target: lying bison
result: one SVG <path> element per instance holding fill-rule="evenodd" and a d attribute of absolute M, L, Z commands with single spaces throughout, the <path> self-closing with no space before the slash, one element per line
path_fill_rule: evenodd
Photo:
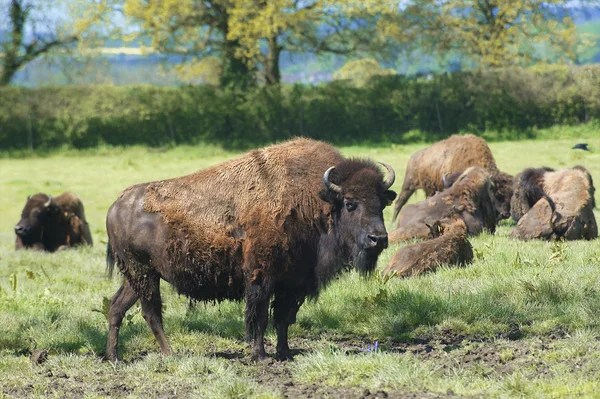
<path fill-rule="evenodd" d="M 467 238 L 467 227 L 462 219 L 458 218 L 453 220 L 436 221 L 433 226 L 427 226 L 431 229 L 430 237 L 433 239 L 400 248 L 383 271 L 383 275 L 395 275 L 399 277 L 415 276 L 430 271 L 435 271 L 440 265 L 460 265 L 470 263 L 473 258 L 473 249 Z"/>
<path fill-rule="evenodd" d="M 297 139 L 251 152 L 239 158 L 187 176 L 132 186 L 121 193 L 108 212 L 109 262 L 115 261 L 126 279 L 111 300 L 106 358 L 116 361 L 118 334 L 125 312 L 140 298 L 143 314 L 163 353 L 170 353 L 171 349 L 163 330 L 159 281 L 163 279 L 173 285 L 179 293 L 201 301 L 246 298 L 245 325 L 248 340 L 253 340 L 252 358 L 265 358 L 264 337 L 272 297 L 272 315 L 277 334 L 276 357 L 283 360 L 291 358 L 287 337 L 289 325 L 295 322 L 298 309 L 307 297 L 316 297 L 321 289 L 349 263 L 362 272 L 370 272 L 375 268 L 379 254 L 388 246 L 388 240 L 383 219 L 383 210 L 397 195 L 388 189 L 394 182 L 394 170 L 387 165 L 387 180 L 372 161 L 345 158 L 329 144 L 306 139 Z"/>
<path fill-rule="evenodd" d="M 446 180 L 453 173 L 455 178 L 468 168 L 472 166 L 478 166 L 489 171 L 495 184 L 492 190 L 492 198 L 494 205 L 498 211 L 498 219 L 507 219 L 510 215 L 510 201 L 512 194 L 512 188 L 513 180 L 511 176 L 498 170 L 493 156 L 486 142 L 481 138 L 471 135 L 454 135 L 449 138 L 417 152 L 412 155 L 407 165 L 403 186 L 394 206 L 393 221 L 397 218 L 401 210 L 413 193 L 420 188 L 424 190 L 427 197 L 431 197 L 452 184 Z"/>
<path fill-rule="evenodd" d="M 37 249 L 52 252 L 71 246 L 83 244 L 92 245 L 92 237 L 85 217 L 83 204 L 80 198 L 71 192 L 66 192 L 55 198 L 42 193 L 29 197 L 22 212 L 21 219 L 15 227 L 16 239 L 15 247 L 17 250 L 27 248 Z"/>
<path fill-rule="evenodd" d="M 427 238 L 430 232 L 427 224 L 431 225 L 437 221 L 445 218 L 450 219 L 460 218 L 464 220 L 469 234 L 474 235 L 481 233 L 484 228 L 495 233 L 497 217 L 497 211 L 492 202 L 494 183 L 490 178 L 488 171 L 479 167 L 471 167 L 464 171 L 452 186 L 419 203 L 406 205 L 400 212 L 397 229 L 390 233 L 389 241 L 394 242 L 416 238 Z"/>
<path fill-rule="evenodd" d="M 589 172 L 583 166 L 577 166 L 573 168 L 554 171 L 547 169 L 527 169 L 521 174 L 515 189 L 513 201 L 521 209 L 526 209 L 526 213 L 519 219 L 517 226 L 510 235 L 513 237 L 523 239 L 557 239 L 561 238 L 566 240 L 587 239 L 594 239 L 599 235 L 596 222 L 593 212 L 595 206 L 593 181 Z M 533 206 L 529 208 L 529 200 L 539 198 Z"/>
<path fill-rule="evenodd" d="M 511 218 L 516 222 L 532 208 L 540 199 L 544 197 L 543 179 L 546 172 L 554 172 L 554 169 L 546 167 L 540 168 L 528 168 L 516 175 L 514 179 L 513 194 L 511 200 Z"/>

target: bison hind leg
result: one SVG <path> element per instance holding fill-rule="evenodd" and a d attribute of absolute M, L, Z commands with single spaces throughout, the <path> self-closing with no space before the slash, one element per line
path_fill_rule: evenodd
<path fill-rule="evenodd" d="M 157 276 L 152 276 L 149 286 L 150 290 L 149 295 L 140 297 L 142 312 L 143 316 L 154 335 L 158 343 L 163 354 L 171 354 L 172 350 L 164 332 L 162 317 L 162 301 L 160 293 L 160 278 Z"/>

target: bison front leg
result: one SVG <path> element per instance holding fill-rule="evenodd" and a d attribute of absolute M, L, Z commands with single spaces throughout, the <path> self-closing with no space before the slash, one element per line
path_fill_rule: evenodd
<path fill-rule="evenodd" d="M 288 360 L 292 360 L 293 357 L 288 345 L 288 333 L 289 325 L 295 323 L 297 313 L 304 300 L 286 290 L 282 290 L 275 293 L 275 298 L 273 304 L 273 315 L 274 323 L 277 333 L 277 341 L 276 358 L 281 361 Z"/>
<path fill-rule="evenodd" d="M 245 317 L 246 337 L 248 341 L 253 340 L 252 352 L 251 356 L 253 360 L 262 360 L 266 358 L 266 354 L 264 346 L 264 336 L 268 321 L 268 311 L 270 299 L 270 290 L 264 279 L 260 270 L 255 270 L 246 285 L 246 304 Z"/>
<path fill-rule="evenodd" d="M 137 294 L 133 290 L 130 284 L 125 280 L 123 284 L 111 299 L 111 302 L 109 314 L 109 328 L 106 353 L 106 358 L 111 361 L 118 361 L 118 336 L 122 321 L 128 309 L 131 308 L 138 298 Z"/>

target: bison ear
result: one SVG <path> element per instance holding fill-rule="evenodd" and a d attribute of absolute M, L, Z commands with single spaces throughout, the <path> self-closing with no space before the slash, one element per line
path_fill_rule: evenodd
<path fill-rule="evenodd" d="M 387 200 L 386 206 L 388 206 L 392 204 L 397 195 L 396 192 L 395 192 L 391 190 L 386 190 L 384 193 L 384 195 Z"/>
<path fill-rule="evenodd" d="M 29 201 L 31 197 L 31 195 L 28 195 L 27 197 L 27 201 Z"/>
<path fill-rule="evenodd" d="M 344 197 L 340 194 L 326 188 L 323 188 L 319 193 L 319 197 L 324 201 L 329 203 L 333 205 L 336 202 L 340 202 L 343 198 Z"/>

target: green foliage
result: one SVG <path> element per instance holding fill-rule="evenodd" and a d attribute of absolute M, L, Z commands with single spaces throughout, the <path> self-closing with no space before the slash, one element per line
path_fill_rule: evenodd
<path fill-rule="evenodd" d="M 350 61 L 337 71 L 333 75 L 334 80 L 349 80 L 358 86 L 363 86 L 368 83 L 371 78 L 378 76 L 391 76 L 396 75 L 396 71 L 393 69 L 386 69 L 382 68 L 378 61 L 374 59 L 359 59 L 361 60 Z"/>
<path fill-rule="evenodd" d="M 176 144 L 214 143 L 230 148 L 244 148 L 282 140 L 295 136 L 306 136 L 341 144 L 374 142 L 403 143 L 414 141 L 433 141 L 457 132 L 468 131 L 483 135 L 486 139 L 519 139 L 537 137 L 536 129 L 559 124 L 572 125 L 600 118 L 600 66 L 573 67 L 548 66 L 529 69 L 506 69 L 448 74 L 426 79 L 397 76 L 376 77 L 360 89 L 346 82 L 333 82 L 320 86 L 279 86 L 258 88 L 243 95 L 209 86 L 169 88 L 145 86 L 125 87 L 98 86 L 28 89 L 0 88 L 0 149 L 48 149 L 60 147 L 89 148 L 101 145 L 126 145 L 143 144 L 153 146 Z"/>

